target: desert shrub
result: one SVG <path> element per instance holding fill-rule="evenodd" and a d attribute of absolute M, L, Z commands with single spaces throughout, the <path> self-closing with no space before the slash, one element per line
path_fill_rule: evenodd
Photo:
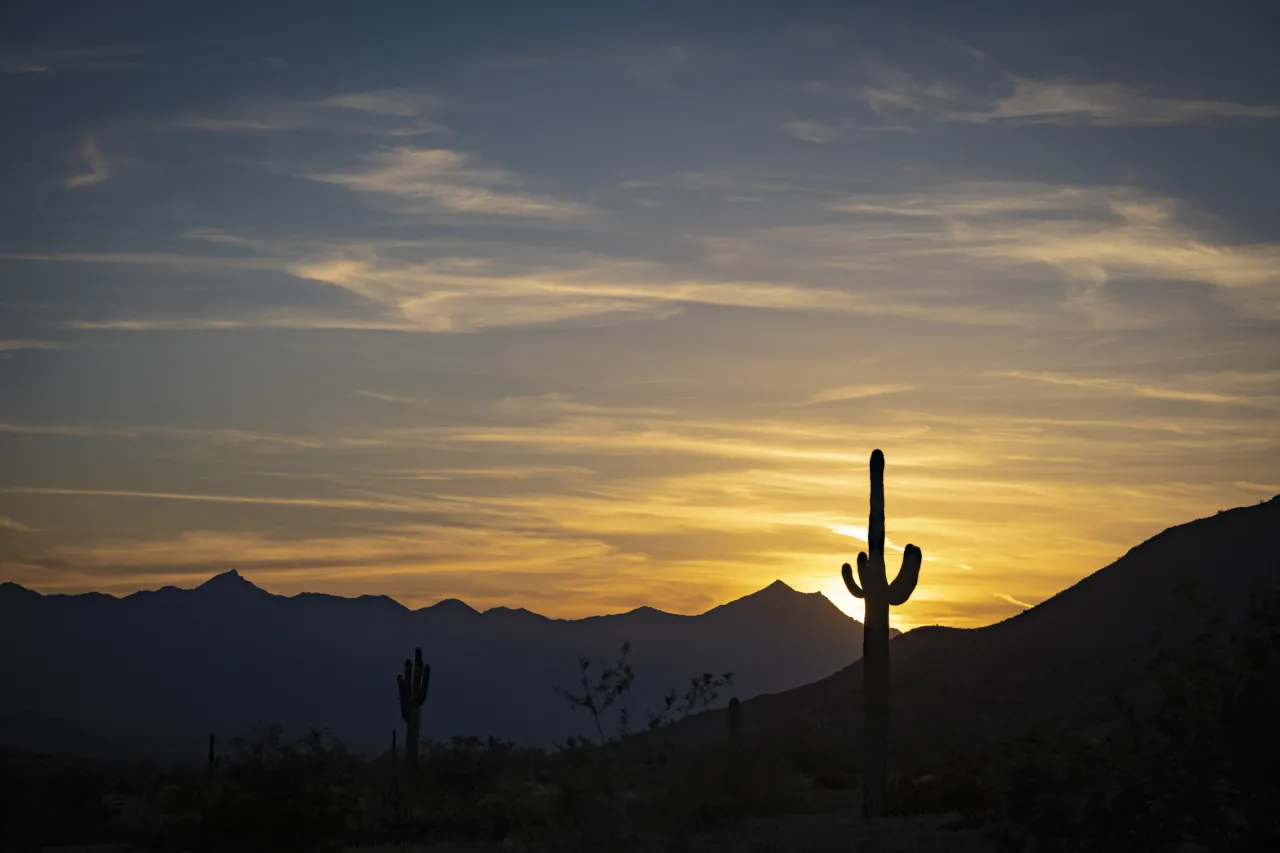
<path fill-rule="evenodd" d="M 81 844 L 120 839 L 121 832 L 116 823 L 117 809 L 110 800 L 112 767 L 103 763 L 3 752 L 0 757 L 0 839 L 15 849 L 35 849 L 48 844 Z"/>
<path fill-rule="evenodd" d="M 339 842 L 359 817 L 355 775 L 360 761 L 348 755 L 340 743 L 317 730 L 295 740 L 284 740 L 279 727 L 259 727 L 250 737 L 233 742 L 233 752 L 208 789 L 197 832 L 201 844 L 216 847 L 262 850 L 310 850 Z"/>
<path fill-rule="evenodd" d="M 1192 643 L 1163 652 L 1151 665 L 1152 697 L 1139 705 L 1120 705 L 1122 724 L 1096 737 L 1054 741 L 1025 739 L 1014 746 L 1002 772 L 996 840 L 1005 851 L 1078 851 L 1249 850 L 1280 849 L 1279 781 L 1274 773 L 1280 747 L 1280 594 L 1263 594 L 1245 622 L 1227 631 L 1211 622 Z"/>

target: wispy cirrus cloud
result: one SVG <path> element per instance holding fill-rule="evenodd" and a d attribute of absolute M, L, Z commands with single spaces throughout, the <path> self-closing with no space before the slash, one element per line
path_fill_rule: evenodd
<path fill-rule="evenodd" d="M 424 203 L 431 209 L 455 213 L 500 216 L 565 219 L 581 216 L 590 210 L 584 204 L 544 195 L 523 192 L 524 180 L 510 172 L 499 169 L 475 167 L 471 155 L 447 149 L 423 149 L 402 147 L 381 150 L 367 156 L 365 168 L 346 172 L 318 173 L 306 176 L 314 180 L 338 185 L 367 194 Z"/>
<path fill-rule="evenodd" d="M 71 190 L 100 185 L 116 176 L 118 169 L 118 164 L 107 157 L 101 148 L 99 141 L 91 136 L 86 138 L 76 150 L 75 154 L 83 163 L 86 170 L 73 175 L 65 180 L 64 187 Z"/>
<path fill-rule="evenodd" d="M 793 120 L 783 124 L 782 128 L 785 132 L 799 140 L 818 144 L 867 138 L 876 135 L 899 133 L 919 133 L 918 129 L 903 124 L 877 125 L 860 124 L 847 120 L 833 123 L 810 120 Z"/>
<path fill-rule="evenodd" d="M 0 339 L 0 353 L 4 353 L 28 350 L 55 350 L 65 348 L 66 342 L 36 339 Z"/>
<path fill-rule="evenodd" d="M 343 92 L 320 97 L 251 96 L 240 99 L 219 109 L 186 112 L 171 120 L 167 126 L 181 130 L 236 134 L 261 134 L 319 130 L 337 132 L 395 137 L 411 137 L 432 134 L 450 136 L 453 130 L 427 117 L 446 103 L 440 95 L 417 87 L 408 86 L 363 91 Z"/>
<path fill-rule="evenodd" d="M 1206 124 L 1234 120 L 1268 120 L 1280 118 L 1280 104 L 1249 104 L 1218 100 L 1171 97 L 1151 94 L 1147 88 L 1114 83 L 1086 83 L 1063 79 L 1043 81 L 1011 76 L 1013 90 L 997 99 L 988 113 L 975 115 L 969 120 L 982 121 L 1013 120 L 1034 123 L 1067 124 L 1086 124 L 1100 126 L 1138 126 Z"/>
<path fill-rule="evenodd" d="M 1103 377 L 1075 376 L 1041 372 L 1005 371 L 1001 375 L 1019 379 L 1056 385 L 1128 395 L 1152 399 L 1269 409 L 1280 409 L 1280 374 L 1254 376 L 1262 381 L 1247 382 L 1245 388 L 1233 393 L 1222 389 L 1240 387 L 1232 382 L 1233 374 L 1213 374 L 1201 377 L 1190 377 L 1193 381 L 1197 379 L 1203 387 L 1175 387 Z"/>
<path fill-rule="evenodd" d="M 1225 242 L 1191 228 L 1183 203 L 1129 186 L 1079 186 L 1007 181 L 958 181 L 840 195 L 812 186 L 758 178 L 686 175 L 672 183 L 647 182 L 643 185 L 733 193 L 748 185 L 804 205 L 817 221 L 805 224 L 754 225 L 717 234 L 662 236 L 683 257 L 673 261 L 486 239 L 483 234 L 441 241 L 279 241 L 252 239 L 210 228 L 187 230 L 185 236 L 240 251 L 236 254 L 128 253 L 11 253 L 0 257 L 28 261 L 135 264 L 197 269 L 275 270 L 343 289 L 362 298 L 361 307 L 323 312 L 298 306 L 219 316 L 125 317 L 75 321 L 71 327 L 132 330 L 264 327 L 452 332 L 576 321 L 606 322 L 671 316 L 693 305 L 784 311 L 884 315 L 952 325 L 1150 328 L 1185 317 L 1177 302 L 1126 306 L 1109 297 L 1103 286 L 1116 281 L 1194 282 L 1208 287 L 1221 303 L 1242 316 L 1266 319 L 1280 311 L 1280 243 Z M 467 157 L 448 150 L 394 149 L 374 158 L 365 170 L 312 176 L 409 209 L 485 214 L 500 218 L 550 218 L 566 227 L 594 228 L 574 202 L 527 194 L 520 178 L 500 170 L 475 168 Z M 1016 286 L 1020 299 L 999 296 Z"/>
<path fill-rule="evenodd" d="M 389 88 L 383 89 L 339 94 L 332 96 L 321 103 L 343 108 L 376 114 L 403 117 L 414 117 L 422 115 L 430 110 L 437 109 L 444 103 L 443 97 L 435 93 L 413 88 Z"/>
<path fill-rule="evenodd" d="M 866 103 L 874 112 L 888 118 L 901 119 L 913 116 L 936 122 L 992 124 L 997 123 L 1075 125 L 1114 127 L 1198 125 L 1250 120 L 1272 120 L 1280 118 L 1280 103 L 1252 103 L 1157 94 L 1149 87 L 1125 83 L 1084 81 L 1068 78 L 1036 79 L 1009 73 L 985 85 L 964 85 L 946 80 L 926 80 L 890 67 L 879 67 L 870 72 L 870 81 L 849 86 L 810 84 L 808 91 L 820 93 L 843 93 Z M 813 136 L 821 136 L 821 122 L 792 123 L 801 129 L 814 128 Z"/>
<path fill-rule="evenodd" d="M 1101 282 L 1113 277 L 1136 276 L 1204 282 L 1226 287 L 1272 284 L 1280 281 L 1280 243 L 1222 245 L 1197 234 L 1179 220 L 1177 203 L 1130 187 L 1116 186 L 1078 187 L 1012 182 L 984 181 L 947 184 L 907 193 L 855 195 L 832 205 L 832 209 L 871 218 L 933 220 L 937 228 L 907 228 L 897 250 L 904 259 L 932 254 L 965 257 L 982 264 L 1048 264 L 1076 278 Z"/>
<path fill-rule="evenodd" d="M 869 398 L 899 393 L 912 390 L 915 386 L 903 383 L 895 383 L 881 384 L 869 383 L 863 384 L 849 385 L 825 389 L 811 396 L 800 405 L 812 405 Z"/>
<path fill-rule="evenodd" d="M 30 45 L 12 45 L 0 47 L 0 74 L 47 74 L 63 72 L 80 72 L 105 71 L 139 67 L 144 64 L 144 53 L 132 48 L 112 46 L 79 47 L 51 44 L 34 44 Z"/>
<path fill-rule="evenodd" d="M 1033 608 L 1035 605 L 1021 600 L 1011 595 L 1004 593 L 993 593 L 994 596 L 1002 600 L 1025 609 Z"/>

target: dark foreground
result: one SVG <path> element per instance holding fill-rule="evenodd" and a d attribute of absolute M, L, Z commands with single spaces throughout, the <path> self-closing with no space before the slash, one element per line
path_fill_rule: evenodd
<path fill-rule="evenodd" d="M 1274 772 L 1280 747 L 1280 596 L 1257 601 L 1245 622 L 1204 631 L 1196 640 L 1153 661 L 1146 698 L 1138 704 L 1118 704 L 1112 726 L 1087 736 L 1019 737 L 980 752 L 936 756 L 931 766 L 894 769 L 887 817 L 873 840 L 857 816 L 858 774 L 852 750 L 814 747 L 805 732 L 747 741 L 728 736 L 694 744 L 675 726 L 596 746 L 576 742 L 557 751 L 528 750 L 497 740 L 464 739 L 426 744 L 421 765 L 412 773 L 401 756 L 354 756 L 320 732 L 289 740 L 270 727 L 241 740 L 215 760 L 173 764 L 90 761 L 10 752 L 0 762 L 0 847 L 7 851 L 112 845 L 115 849 L 241 851 L 357 850 L 774 851 L 880 850 L 885 851 L 1195 851 L 1280 849 L 1280 780 Z"/>

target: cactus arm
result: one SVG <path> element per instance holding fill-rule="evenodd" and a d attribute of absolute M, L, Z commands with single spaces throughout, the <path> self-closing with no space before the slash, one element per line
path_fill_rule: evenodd
<path fill-rule="evenodd" d="M 902 567 L 897 576 L 888 588 L 888 600 L 890 605 L 898 607 L 907 601 L 917 585 L 922 561 L 922 552 L 918 547 L 908 544 L 904 552 Z"/>
<path fill-rule="evenodd" d="M 854 578 L 851 566 L 846 562 L 842 567 L 842 578 L 848 590 L 856 599 L 864 599 L 864 592 L 859 586 L 857 582 Z"/>
<path fill-rule="evenodd" d="M 424 704 L 428 696 L 431 671 L 430 665 L 423 665 L 422 676 L 420 687 L 416 701 L 419 706 Z"/>
<path fill-rule="evenodd" d="M 860 552 L 857 558 L 857 573 L 865 595 L 876 597 L 877 591 L 884 589 L 884 583 L 877 583 L 875 573 L 871 568 L 872 564 L 866 552 Z"/>

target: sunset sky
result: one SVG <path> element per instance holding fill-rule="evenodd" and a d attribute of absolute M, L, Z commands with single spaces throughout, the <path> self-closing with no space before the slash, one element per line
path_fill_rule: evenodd
<path fill-rule="evenodd" d="M 838 576 L 865 542 L 870 450 L 885 450 L 889 540 L 920 545 L 926 560 L 914 599 L 894 612 L 894 625 L 987 625 L 1051 596 L 1166 527 L 1280 493 L 1280 24 L 1270 3 L 1134 3 L 776 2 L 41 2 L 8 2 L 0 16 L 0 247 L 0 578 L 48 592 L 190 586 L 231 567 L 272 592 L 386 593 L 413 607 L 450 597 L 571 617 L 651 606 L 690 614 L 781 580 L 860 614 Z"/>

